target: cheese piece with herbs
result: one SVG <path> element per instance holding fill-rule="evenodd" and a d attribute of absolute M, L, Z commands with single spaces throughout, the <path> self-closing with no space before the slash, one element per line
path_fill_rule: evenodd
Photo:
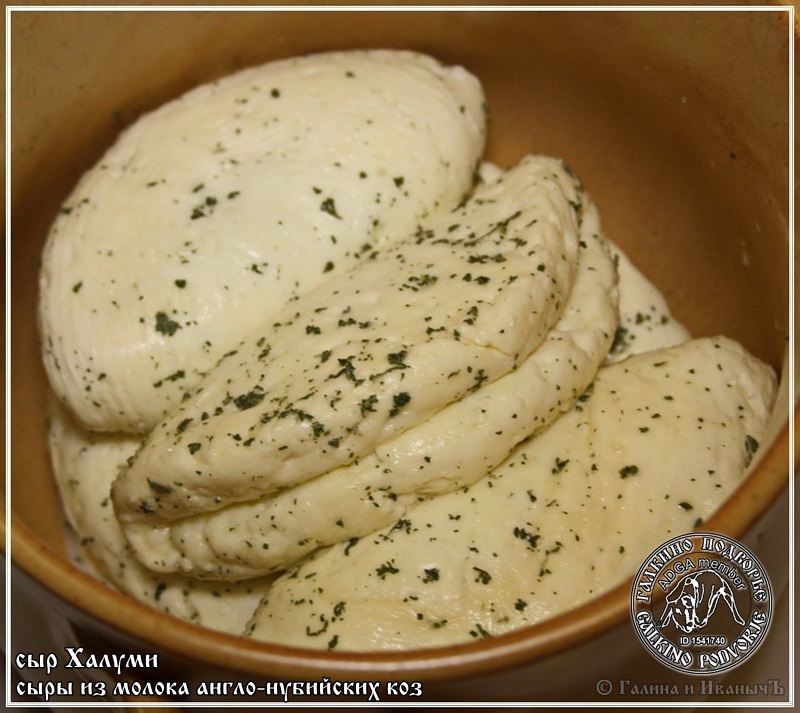
<path fill-rule="evenodd" d="M 735 343 L 723 337 L 699 339 L 634 356 L 601 369 L 593 385 L 576 406 L 540 434 L 519 447 L 501 467 L 472 486 L 413 506 L 389 528 L 319 551 L 276 580 L 246 632 L 252 638 L 320 649 L 363 650 L 416 648 L 461 643 L 492 636 L 558 614 L 607 590 L 634 572 L 648 552 L 667 537 L 691 530 L 709 516 L 740 482 L 763 437 L 775 389 L 774 373 Z"/>
<path fill-rule="evenodd" d="M 610 242 L 610 247 L 616 263 L 619 277 L 620 289 L 619 305 L 620 321 L 605 363 L 613 363 L 633 354 L 643 353 L 658 348 L 679 344 L 691 338 L 689 332 L 671 313 L 668 303 L 664 296 L 652 282 L 646 278 L 619 247 Z"/>
<path fill-rule="evenodd" d="M 559 320 L 548 333 L 543 343 L 512 372 L 451 404 L 418 425 L 378 446 L 375 451 L 327 474 L 265 498 L 231 506 L 205 516 L 189 517 L 176 522 L 126 523 L 126 533 L 142 559 L 151 569 L 228 579 L 250 577 L 282 569 L 320 547 L 362 536 L 398 520 L 411 503 L 471 484 L 501 463 L 521 441 L 543 428 L 575 402 L 592 381 L 609 348 L 617 323 L 616 271 L 594 204 L 584 195 L 581 199 L 580 253 L 576 277 Z"/>
<path fill-rule="evenodd" d="M 76 541 L 74 556 L 76 563 L 91 574 L 153 608 L 208 628 L 238 635 L 251 617 L 268 585 L 267 578 L 245 582 L 200 582 L 182 576 L 153 573 L 138 562 L 126 540 L 113 511 L 110 496 L 111 483 L 141 443 L 139 437 L 123 434 L 99 434 L 82 429 L 64 408 L 53 403 L 49 411 L 49 446 L 54 474 L 66 515 Z"/>
<path fill-rule="evenodd" d="M 342 274 L 333 277 L 267 319 L 208 374 L 195 394 L 153 430 L 112 489 L 117 513 L 125 528 L 138 522 L 156 523 L 214 511 L 235 503 L 268 497 L 374 452 L 377 447 L 437 414 L 440 410 L 516 369 L 545 339 L 562 312 L 573 283 L 578 261 L 581 211 L 579 183 L 557 159 L 529 157 L 495 181 L 479 185 L 470 198 L 454 210 L 436 213 L 406 240 L 396 243 Z"/>
<path fill-rule="evenodd" d="M 147 433 L 193 391 L 206 371 L 280 305 L 372 253 L 389 240 L 409 233 L 432 212 L 455 205 L 470 189 L 485 141 L 485 101 L 479 81 L 466 71 L 413 52 L 379 50 L 319 54 L 275 62 L 238 72 L 197 88 L 137 120 L 81 179 L 53 224 L 42 259 L 40 315 L 44 360 L 53 390 L 85 426 L 96 430 Z"/>

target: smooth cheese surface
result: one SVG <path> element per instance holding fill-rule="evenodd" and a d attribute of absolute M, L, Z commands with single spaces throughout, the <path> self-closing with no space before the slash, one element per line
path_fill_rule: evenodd
<path fill-rule="evenodd" d="M 388 440 L 431 418 L 446 406 L 478 391 L 518 367 L 544 340 L 560 316 L 575 279 L 578 260 L 581 207 L 578 183 L 558 160 L 530 156 L 495 181 L 480 185 L 460 208 L 435 214 L 409 237 L 336 276 L 274 313 L 208 374 L 195 394 L 157 427 L 113 486 L 115 508 L 123 523 L 170 521 L 281 492 L 368 454 Z"/>
<path fill-rule="evenodd" d="M 240 634 L 256 607 L 269 583 L 266 579 L 243 582 L 199 582 L 185 577 L 152 572 L 137 561 L 114 514 L 110 499 L 111 482 L 140 444 L 140 439 L 126 434 L 99 434 L 90 432 L 80 427 L 63 407 L 53 404 L 49 412 L 49 443 L 54 473 L 67 517 L 76 537 L 82 563 L 91 573 L 138 600 L 166 613 L 209 628 L 233 634 Z"/>
<path fill-rule="evenodd" d="M 418 504 L 389 527 L 359 539 L 320 551 L 274 582 L 247 631 L 254 638 L 307 647 L 343 650 L 374 650 L 445 645 L 487 637 L 552 616 L 600 594 L 634 571 L 649 551 L 666 537 L 688 531 L 710 514 L 739 483 L 763 435 L 776 382 L 770 369 L 723 337 L 700 339 L 634 356 L 601 369 L 593 385 L 573 409 L 518 449 L 503 465 L 471 487 Z"/>
<path fill-rule="evenodd" d="M 205 516 L 190 517 L 176 522 L 126 524 L 126 532 L 143 562 L 152 568 L 226 579 L 256 576 L 288 566 L 319 547 L 360 537 L 396 521 L 418 498 L 435 496 L 473 483 L 502 462 L 519 443 L 566 411 L 591 383 L 608 350 L 617 325 L 617 273 L 594 205 L 583 195 L 580 232 L 580 251 L 576 277 L 558 322 L 549 331 L 544 341 L 515 370 L 457 401 L 350 464 L 268 497 L 229 507 Z"/>
<path fill-rule="evenodd" d="M 83 425 L 95 430 L 147 433 L 193 390 L 205 372 L 261 322 L 265 315 L 386 243 L 408 234 L 433 211 L 454 206 L 471 188 L 485 135 L 484 97 L 479 82 L 466 71 L 411 52 L 381 50 L 321 54 L 276 62 L 242 71 L 193 90 L 136 121 L 81 180 L 54 223 L 42 258 L 40 315 L 45 365 L 54 391 Z"/>

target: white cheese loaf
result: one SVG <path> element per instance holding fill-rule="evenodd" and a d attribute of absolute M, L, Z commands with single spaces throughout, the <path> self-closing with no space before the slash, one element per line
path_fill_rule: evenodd
<path fill-rule="evenodd" d="M 601 229 L 596 207 L 583 195 L 578 270 L 562 314 L 541 345 L 513 371 L 457 401 L 354 462 L 269 497 L 231 506 L 213 513 L 172 522 L 126 522 L 126 533 L 142 561 L 155 570 L 180 571 L 198 576 L 231 579 L 255 576 L 284 568 L 319 547 L 361 536 L 395 522 L 418 498 L 436 495 L 473 483 L 501 463 L 518 444 L 569 408 L 590 384 L 606 354 L 617 326 L 616 270 Z"/>
<path fill-rule="evenodd" d="M 154 573 L 138 563 L 125 539 L 114 513 L 110 498 L 111 483 L 139 445 L 139 438 L 123 434 L 97 434 L 81 428 L 63 407 L 53 404 L 49 412 L 49 444 L 54 474 L 67 518 L 77 541 L 76 559 L 92 575 L 156 609 L 205 627 L 238 635 L 252 615 L 269 583 L 267 579 L 244 582 L 198 582 L 182 576 Z"/>
<path fill-rule="evenodd" d="M 545 339 L 562 312 L 573 283 L 578 262 L 581 197 L 577 180 L 557 160 L 530 156 L 496 181 L 479 185 L 468 201 L 454 210 L 436 213 L 408 239 L 393 245 L 312 290 L 269 317 L 207 375 L 196 392 L 154 430 L 112 487 L 114 505 L 124 528 L 139 522 L 170 521 L 278 493 L 373 452 L 378 446 L 432 417 L 440 410 L 517 368 Z"/>
<path fill-rule="evenodd" d="M 357 51 L 306 56 L 251 68 L 197 88 L 136 121 L 83 177 L 54 222 L 42 259 L 40 317 L 45 366 L 54 391 L 84 425 L 95 430 L 146 433 L 193 391 L 203 374 L 275 309 L 392 239 L 409 234 L 430 212 L 456 204 L 471 188 L 484 143 L 485 121 L 484 97 L 478 80 L 461 68 L 447 68 L 425 55 L 395 51 Z"/>
<path fill-rule="evenodd" d="M 632 357 L 601 369 L 593 385 L 576 406 L 540 434 L 519 447 L 505 463 L 473 486 L 417 504 L 392 525 L 365 537 L 321 550 L 275 581 L 246 632 L 253 638 L 297 646 L 343 650 L 368 650 L 414 648 L 460 643 L 494 635 L 555 615 L 605 591 L 634 572 L 648 552 L 667 537 L 689 531 L 714 511 L 739 483 L 764 434 L 775 388 L 774 373 L 729 339 L 704 338 Z"/>

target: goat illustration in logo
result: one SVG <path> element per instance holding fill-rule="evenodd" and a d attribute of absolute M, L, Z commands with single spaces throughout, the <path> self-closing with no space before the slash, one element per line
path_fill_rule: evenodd
<path fill-rule="evenodd" d="M 726 603 L 736 623 L 744 626 L 745 622 L 739 613 L 730 584 L 717 573 L 711 570 L 702 570 L 686 575 L 676 582 L 675 588 L 666 598 L 667 603 L 660 620 L 660 626 L 667 626 L 671 621 L 681 632 L 690 633 L 702 629 L 708 624 L 720 600 Z"/>

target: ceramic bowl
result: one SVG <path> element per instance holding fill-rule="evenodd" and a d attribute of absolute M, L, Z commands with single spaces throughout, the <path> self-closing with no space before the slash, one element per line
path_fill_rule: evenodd
<path fill-rule="evenodd" d="M 509 165 L 529 151 L 563 157 L 580 176 L 600 208 L 606 230 L 665 294 L 674 312 L 696 336 L 726 333 L 775 368 L 782 377 L 769 440 L 753 473 L 705 527 L 743 540 L 762 558 L 779 591 L 788 575 L 787 494 L 792 462 L 788 415 L 794 399 L 789 393 L 789 97 L 791 18 L 787 8 L 615 9 L 344 9 L 332 6 L 310 10 L 277 8 L 137 10 L 43 8 L 14 11 L 11 17 L 11 363 L 10 524 L 12 576 L 12 652 L 34 653 L 80 646 L 87 652 L 157 652 L 159 669 L 132 672 L 146 680 L 186 682 L 193 691 L 199 681 L 240 682 L 331 680 L 421 683 L 423 697 L 402 699 L 400 686 L 391 700 L 611 700 L 598 694 L 597 680 L 636 676 L 650 682 L 674 679 L 642 650 L 631 629 L 628 584 L 552 620 L 494 639 L 443 649 L 367 655 L 312 652 L 243 640 L 207 631 L 156 612 L 94 581 L 71 565 L 65 546 L 65 526 L 48 460 L 45 437 L 46 383 L 40 359 L 35 313 L 39 256 L 49 225 L 73 184 L 101 155 L 120 130 L 146 111 L 199 83 L 259 62 L 321 50 L 382 47 L 416 49 L 467 67 L 485 84 L 491 111 L 488 157 Z M 102 679 L 111 693 L 115 672 L 66 669 L 62 663 L 60 675 L 75 675 L 74 701 Z M 46 678 L 46 671 L 29 665 L 21 673 L 29 679 Z M 219 698 L 250 702 L 230 690 Z M 155 690 L 170 705 L 172 690 Z"/>

